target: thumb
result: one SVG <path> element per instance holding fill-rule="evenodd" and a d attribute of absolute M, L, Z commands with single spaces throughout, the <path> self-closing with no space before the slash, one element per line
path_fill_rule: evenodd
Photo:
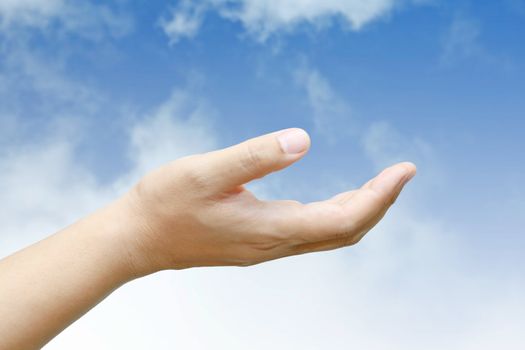
<path fill-rule="evenodd" d="M 247 140 L 239 144 L 224 149 L 203 154 L 202 165 L 205 169 L 208 178 L 214 179 L 213 183 L 217 185 L 217 190 L 228 190 L 286 167 L 303 157 L 310 147 L 310 138 L 304 130 L 296 128 L 292 128 L 275 132 Z"/>

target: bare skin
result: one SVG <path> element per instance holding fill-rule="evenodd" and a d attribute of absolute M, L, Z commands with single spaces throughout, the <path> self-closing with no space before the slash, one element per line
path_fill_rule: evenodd
<path fill-rule="evenodd" d="M 120 286 L 134 279 L 163 270 L 207 266 L 247 266 L 283 257 L 311 252 L 335 249 L 355 244 L 380 221 L 406 184 L 416 173 L 416 167 L 410 162 L 400 163 L 386 169 L 359 189 L 339 194 L 324 201 L 305 204 L 294 201 L 261 201 L 244 188 L 244 184 L 289 166 L 307 153 L 310 143 L 308 135 L 300 129 L 288 129 L 255 138 L 225 149 L 178 159 L 155 170 L 145 176 L 122 197 L 51 236 L 0 261 L 0 349 L 38 349 Z"/>

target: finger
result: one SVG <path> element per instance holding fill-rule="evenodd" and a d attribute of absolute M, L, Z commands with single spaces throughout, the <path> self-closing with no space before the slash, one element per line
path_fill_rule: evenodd
<path fill-rule="evenodd" d="M 287 202 L 267 202 L 267 209 L 270 217 L 277 230 L 281 230 L 285 237 L 289 237 L 292 243 L 297 245 L 327 241 L 348 240 L 364 231 L 371 225 L 375 225 L 389 208 L 405 184 L 415 175 L 416 169 L 412 163 L 399 163 L 385 170 L 358 190 L 349 192 L 344 196 L 337 196 L 330 200 L 305 204 L 291 204 Z"/>
<path fill-rule="evenodd" d="M 343 204 L 349 201 L 358 191 L 359 190 L 353 190 L 341 193 L 339 193 L 328 200 L 336 202 Z M 374 180 L 383 172 L 387 171 L 389 168 L 383 170 L 380 174 L 373 178 L 369 180 L 363 185 L 362 184 L 361 189 L 366 189 L 370 188 L 371 185 Z M 406 165 L 411 166 L 414 164 L 410 163 L 410 165 L 406 164 Z"/>
<path fill-rule="evenodd" d="M 268 134 L 254 138 L 224 149 L 203 154 L 199 163 L 202 171 L 206 173 L 206 177 L 211 179 L 217 189 L 224 190 L 230 189 L 284 168 L 290 165 L 305 155 L 310 146 L 310 138 L 304 130 L 296 128 L 292 128 Z"/>
<path fill-rule="evenodd" d="M 353 235 L 346 236 L 339 238 L 334 238 L 317 242 L 312 242 L 297 244 L 292 246 L 287 249 L 280 249 L 278 258 L 309 253 L 333 250 L 353 245 L 359 242 L 362 237 L 366 235 L 384 216 L 389 209 L 384 209 L 381 214 L 377 217 L 377 221 L 370 223 L 366 229 L 365 228 L 359 236 Z"/>
<path fill-rule="evenodd" d="M 353 190 L 341 193 L 340 193 L 334 196 L 327 200 L 337 203 L 342 204 L 343 204 L 350 200 L 357 192 L 357 190 Z"/>
<path fill-rule="evenodd" d="M 388 205 L 383 207 L 379 214 L 372 218 L 356 232 L 349 233 L 349 234 L 339 238 L 334 238 L 317 242 L 313 242 L 296 245 L 290 253 L 294 255 L 313 252 L 332 250 L 356 244 L 381 221 L 392 205 Z M 392 200 L 392 204 L 395 202 L 402 190 L 403 186 L 401 183 L 396 190 Z"/>
<path fill-rule="evenodd" d="M 377 176 L 370 180 L 359 189 L 354 197 L 351 201 L 347 201 L 344 206 L 350 212 L 356 217 L 365 219 L 375 212 L 379 212 L 384 208 L 392 205 L 403 188 L 406 183 L 415 176 L 417 170 L 414 164 L 409 162 L 402 162 L 385 169 Z M 361 203 L 368 203 L 368 205 L 361 205 Z"/>

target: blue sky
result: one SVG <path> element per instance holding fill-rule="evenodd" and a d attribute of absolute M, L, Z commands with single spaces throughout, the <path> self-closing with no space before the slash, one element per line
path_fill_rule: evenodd
<path fill-rule="evenodd" d="M 155 348 L 263 348 L 346 349 L 352 345 L 365 349 L 479 349 L 524 347 L 520 331 L 525 325 L 525 280 L 520 273 L 525 245 L 523 230 L 525 166 L 523 162 L 525 92 L 525 0 L 492 2 L 429 0 L 332 0 L 323 2 L 296 0 L 113 1 L 86 1 L 79 5 L 67 0 L 0 1 L 0 189 L 3 195 L 0 255 L 5 255 L 55 231 L 119 195 L 149 169 L 180 156 L 226 146 L 260 134 L 288 127 L 304 127 L 312 137 L 311 153 L 299 163 L 250 186 L 260 197 L 317 200 L 360 185 L 386 165 L 406 159 L 417 163 L 419 173 L 384 220 L 357 246 L 339 251 L 284 259 L 248 269 L 206 269 L 161 273 L 127 285 L 48 345 L 49 349 L 79 348 L 78 338 L 86 349 L 141 348 L 153 344 Z"/>

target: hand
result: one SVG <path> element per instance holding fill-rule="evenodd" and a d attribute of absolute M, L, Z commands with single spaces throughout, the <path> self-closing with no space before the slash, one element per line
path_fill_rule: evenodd
<path fill-rule="evenodd" d="M 359 189 L 343 193 L 324 201 L 305 204 L 290 200 L 260 201 L 242 185 L 284 168 L 302 158 L 310 148 L 309 136 L 302 129 L 288 129 L 255 138 L 225 149 L 178 159 L 149 173 L 136 184 L 126 196 L 134 217 L 141 229 L 129 231 L 130 252 L 131 262 L 138 276 L 165 269 L 180 269 L 189 267 L 227 265 L 247 266 L 286 256 L 344 247 L 357 243 L 371 228 L 375 226 L 394 202 L 405 184 L 415 175 L 416 169 L 412 163 L 401 163 L 386 169 Z"/>
<path fill-rule="evenodd" d="M 412 163 L 402 163 L 389 168 L 357 190 L 343 193 L 325 201 L 304 204 L 294 201 L 260 201 L 242 186 L 246 183 L 292 164 L 306 154 L 309 147 L 309 136 L 301 129 L 289 129 L 256 138 L 222 150 L 186 157 L 172 162 L 146 175 L 125 195 L 49 237 L 30 246 L 0 261 L 0 349 L 38 349 L 117 288 L 133 279 L 164 269 L 179 269 L 197 266 L 232 265 L 245 266 L 290 255 L 337 248 L 355 244 L 382 218 L 408 180 L 416 174 Z"/>

